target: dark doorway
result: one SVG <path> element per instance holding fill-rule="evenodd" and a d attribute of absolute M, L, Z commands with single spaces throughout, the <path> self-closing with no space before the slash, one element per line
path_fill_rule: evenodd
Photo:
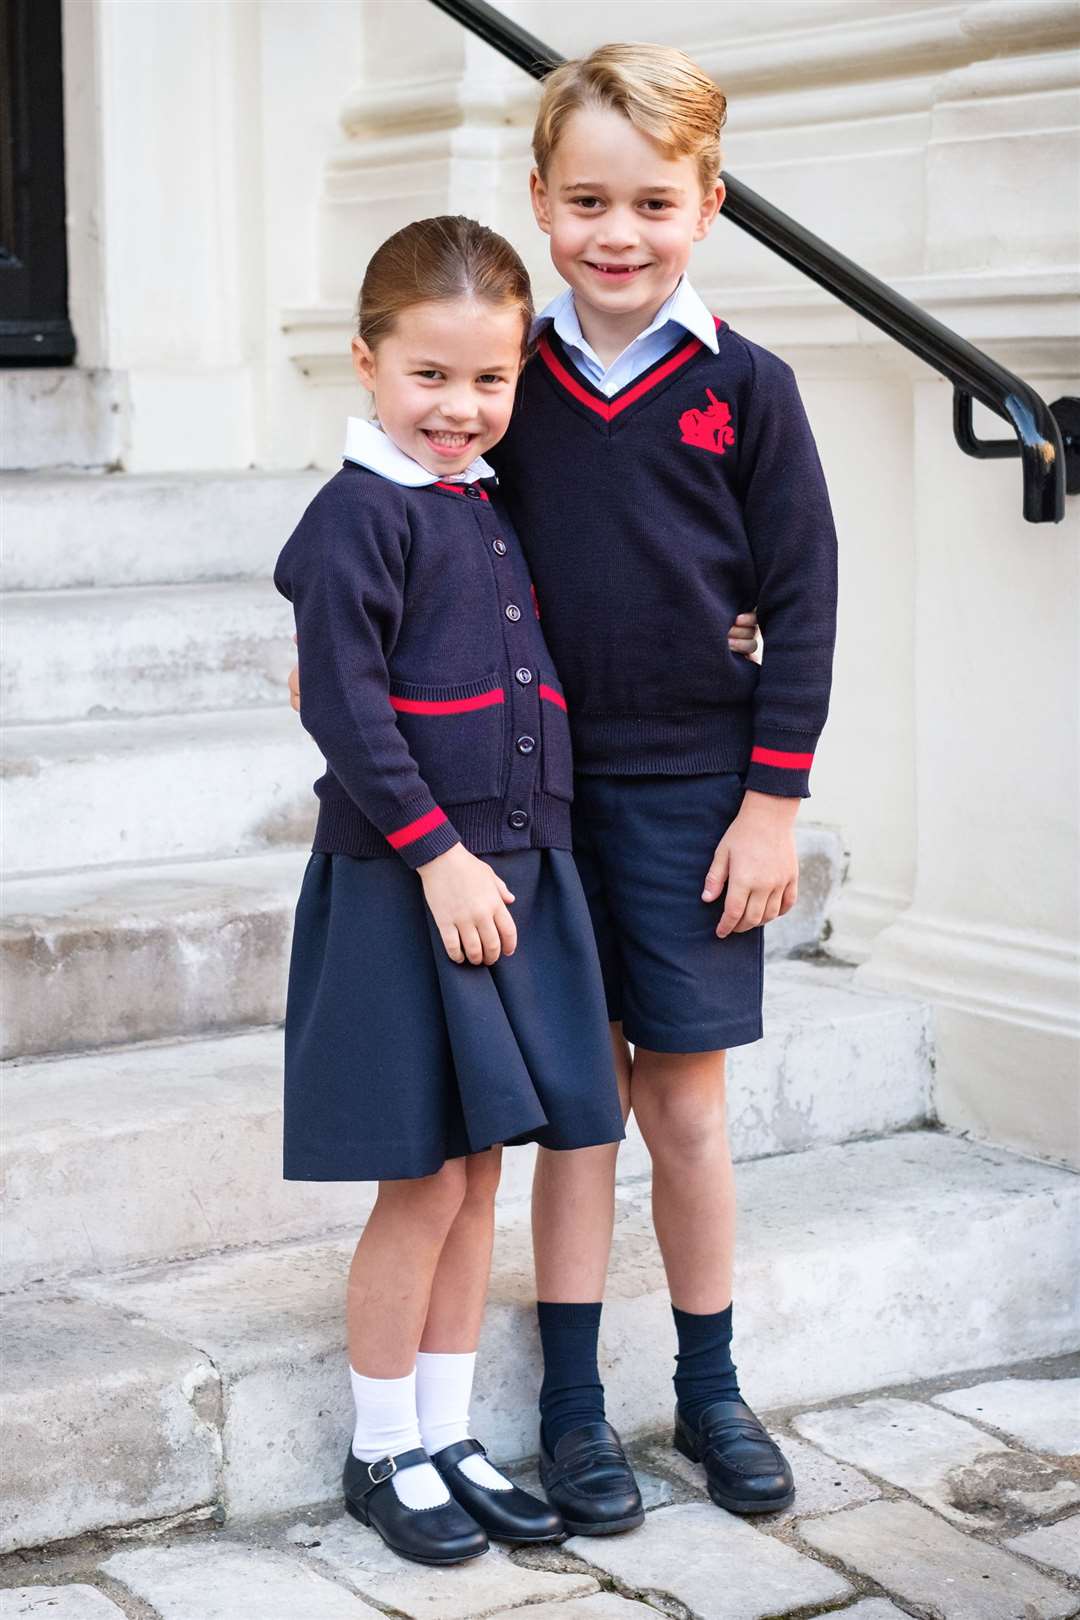
<path fill-rule="evenodd" d="M 74 358 L 75 342 L 68 317 L 61 39 L 61 0 L 0 0 L 0 365 L 67 364 Z"/>

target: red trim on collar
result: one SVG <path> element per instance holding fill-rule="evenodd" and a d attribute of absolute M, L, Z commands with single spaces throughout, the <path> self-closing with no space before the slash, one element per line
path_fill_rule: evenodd
<path fill-rule="evenodd" d="M 480 486 L 478 482 L 468 485 L 437 480 L 433 487 L 464 495 L 467 489 L 474 487 L 478 490 L 479 498 L 488 502 L 489 497 L 484 489 Z"/>
<path fill-rule="evenodd" d="M 703 346 L 699 339 L 692 338 L 665 361 L 652 369 L 613 401 L 604 401 L 591 394 L 576 377 L 572 375 L 555 355 L 546 332 L 538 341 L 537 352 L 551 373 L 573 397 L 608 422 L 697 354 Z M 717 331 L 723 325 L 722 320 L 714 316 Z"/>

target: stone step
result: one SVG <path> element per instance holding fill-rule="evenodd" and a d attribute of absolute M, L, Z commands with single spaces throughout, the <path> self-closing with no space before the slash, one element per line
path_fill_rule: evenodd
<path fill-rule="evenodd" d="M 310 837 L 315 803 L 310 785 L 324 768 L 318 752 L 286 702 L 274 708 L 11 727 L 5 732 L 5 867 L 13 876 L 120 863 L 138 863 L 246 853 Z"/>
<path fill-rule="evenodd" d="M 301 471 L 285 473 L 182 473 L 151 475 L 35 472 L 10 473 L 0 477 L 0 503 L 4 532 L 3 588 L 8 591 L 182 583 L 245 578 L 270 580 L 276 557 L 308 502 L 327 479 L 326 472 Z"/>
<path fill-rule="evenodd" d="M 4 1088 L 5 1128 L 0 1160 L 6 1191 L 1 1286 L 303 1236 L 364 1215 L 375 1192 L 371 1186 L 285 1182 L 280 1179 L 282 1032 L 274 1028 L 225 1039 L 136 1048 L 12 1066 Z M 743 1160 L 920 1124 L 928 1115 L 931 1062 L 926 1010 L 913 1001 L 851 989 L 846 971 L 780 961 L 766 975 L 766 1039 L 732 1052 L 729 1062 L 729 1111 L 733 1152 Z M 524 1149 L 507 1154 L 503 1194 L 513 1199 L 528 1194 L 532 1152 Z M 619 1158 L 623 1177 L 645 1173 L 648 1158 L 633 1127 Z"/>
<path fill-rule="evenodd" d="M 3 1315 L 8 1423 L 4 1547 L 23 1547 L 218 1503 L 237 1521 L 334 1498 L 350 1424 L 341 1306 L 352 1233 L 66 1283 L 61 1296 L 41 1287 L 9 1298 Z M 765 1159 L 741 1166 L 737 1354 L 747 1398 L 762 1409 L 815 1402 L 926 1377 L 1066 1352 L 1080 1333 L 1080 1303 L 1068 1291 L 1080 1201 L 1080 1178 L 1066 1171 L 933 1132 L 914 1132 Z M 660 1429 L 670 1420 L 672 1327 L 667 1294 L 651 1228 L 647 1182 L 623 1185 L 601 1342 L 609 1415 L 626 1436 Z M 534 1395 L 538 1382 L 527 1208 L 521 1200 L 503 1210 L 473 1408 L 477 1430 L 500 1461 L 536 1450 Z"/>
<path fill-rule="evenodd" d="M 287 708 L 286 676 L 294 658 L 292 610 L 267 580 L 108 589 L 9 593 L 0 599 L 4 630 L 4 659 L 0 677 L 0 701 L 7 724 L 95 719 L 267 705 Z"/>
<path fill-rule="evenodd" d="M 0 925 L 0 972 L 8 992 L 0 1009 L 0 1055 L 6 1058 L 65 1052 L 136 1041 L 188 1036 L 275 1023 L 282 1018 L 292 917 L 307 852 L 288 846 L 272 853 L 238 858 L 33 876 L 4 882 L 5 917 Z M 845 858 L 841 839 L 833 829 L 808 825 L 798 830 L 801 876 L 798 906 L 767 929 L 767 953 L 774 958 L 817 943 L 827 907 L 841 880 Z"/>
<path fill-rule="evenodd" d="M 6 474 L 15 469 L 72 467 L 102 469 L 117 465 L 125 449 L 128 412 L 128 394 L 125 374 L 103 370 L 88 370 L 79 366 L 61 367 L 9 367 L 0 371 L 0 418 L 4 429 L 0 439 L 0 467 Z"/>

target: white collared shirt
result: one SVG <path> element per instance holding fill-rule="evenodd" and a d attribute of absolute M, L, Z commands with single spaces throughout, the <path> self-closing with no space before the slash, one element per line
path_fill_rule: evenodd
<path fill-rule="evenodd" d="M 532 328 L 534 336 L 543 323 L 550 322 L 580 373 L 610 398 L 663 357 L 674 345 L 683 331 L 697 338 L 713 352 L 719 352 L 714 318 L 684 275 L 673 292 L 660 308 L 650 325 L 629 344 L 606 369 L 582 332 L 571 288 L 565 289 L 537 315 Z"/>
<path fill-rule="evenodd" d="M 363 466 L 399 485 L 418 487 L 439 482 L 472 483 L 479 479 L 494 478 L 494 471 L 482 457 L 478 457 L 464 470 L 441 479 L 439 474 L 430 471 L 400 449 L 377 423 L 349 416 L 343 459 Z"/>

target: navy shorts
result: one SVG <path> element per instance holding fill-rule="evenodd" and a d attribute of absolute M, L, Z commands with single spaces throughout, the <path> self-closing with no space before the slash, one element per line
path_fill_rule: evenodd
<path fill-rule="evenodd" d="M 576 776 L 573 815 L 574 855 L 588 903 L 600 955 L 609 1020 L 621 1021 L 626 1039 L 651 1051 L 678 1053 L 719 1050 L 755 1041 L 762 1036 L 763 927 L 716 939 L 724 898 L 707 904 L 699 898 L 716 846 L 741 806 L 745 783 L 737 772 L 692 776 Z"/>

